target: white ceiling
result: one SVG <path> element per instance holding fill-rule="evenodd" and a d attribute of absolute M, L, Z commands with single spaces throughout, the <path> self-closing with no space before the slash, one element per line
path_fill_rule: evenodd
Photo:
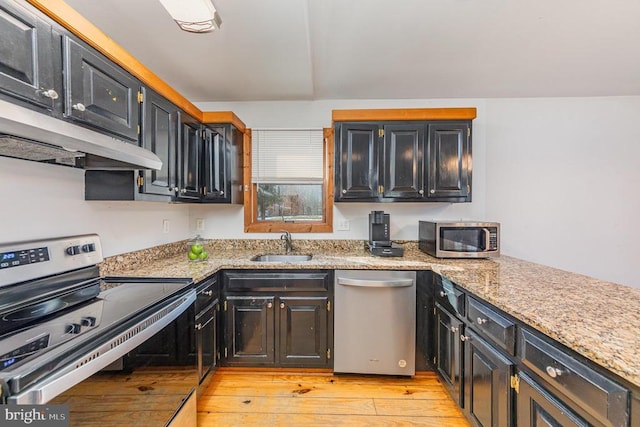
<path fill-rule="evenodd" d="M 223 101 L 348 99 L 455 98 L 640 95 L 640 0 L 237 0 L 212 0 L 222 19 L 222 30 L 204 35 L 181 32 L 157 0 L 66 0 L 76 9 L 192 102 Z"/>

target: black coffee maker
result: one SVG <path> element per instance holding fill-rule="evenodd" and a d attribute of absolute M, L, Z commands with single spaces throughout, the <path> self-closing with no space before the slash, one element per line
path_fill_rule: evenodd
<path fill-rule="evenodd" d="M 367 246 L 372 255 L 395 257 L 403 256 L 403 247 L 397 244 L 391 242 L 390 233 L 390 215 L 385 213 L 382 211 L 372 211 L 369 215 L 369 239 Z"/>

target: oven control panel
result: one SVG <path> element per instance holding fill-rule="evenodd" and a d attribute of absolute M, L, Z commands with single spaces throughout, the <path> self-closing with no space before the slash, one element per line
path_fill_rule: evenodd
<path fill-rule="evenodd" d="M 59 238 L 0 244 L 0 287 L 81 268 L 95 265 L 103 260 L 99 236 L 95 234 L 82 235 Z"/>

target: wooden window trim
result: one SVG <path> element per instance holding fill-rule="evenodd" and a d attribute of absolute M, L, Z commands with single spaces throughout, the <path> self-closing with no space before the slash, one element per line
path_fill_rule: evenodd
<path fill-rule="evenodd" d="M 245 183 L 244 212 L 244 231 L 248 233 L 257 232 L 277 232 L 287 231 L 295 233 L 333 233 L 333 197 L 334 185 L 333 168 L 334 157 L 333 128 L 323 128 L 323 164 L 324 168 L 323 189 L 324 198 L 323 203 L 323 222 L 309 223 L 293 223 L 278 221 L 257 221 L 257 185 L 252 183 L 251 129 L 246 129 L 244 136 L 244 174 L 243 178 Z"/>

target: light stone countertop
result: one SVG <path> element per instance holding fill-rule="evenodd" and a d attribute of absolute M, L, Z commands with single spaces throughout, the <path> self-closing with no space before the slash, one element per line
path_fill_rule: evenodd
<path fill-rule="evenodd" d="M 313 253 L 313 260 L 293 263 L 271 263 L 250 261 L 251 256 L 268 253 L 282 253 L 282 243 L 278 240 L 208 241 L 207 248 L 211 258 L 202 262 L 189 262 L 186 255 L 186 241 L 109 258 L 100 266 L 102 275 L 149 277 L 188 277 L 197 282 L 222 269 L 374 269 L 433 270 L 466 290 L 561 343 L 640 388 L 640 289 L 624 286 L 505 256 L 488 260 L 444 260 L 434 258 L 419 251 L 415 242 L 405 242 L 405 255 L 400 258 L 373 257 L 364 250 L 363 241 L 294 241 L 296 253 Z"/>

